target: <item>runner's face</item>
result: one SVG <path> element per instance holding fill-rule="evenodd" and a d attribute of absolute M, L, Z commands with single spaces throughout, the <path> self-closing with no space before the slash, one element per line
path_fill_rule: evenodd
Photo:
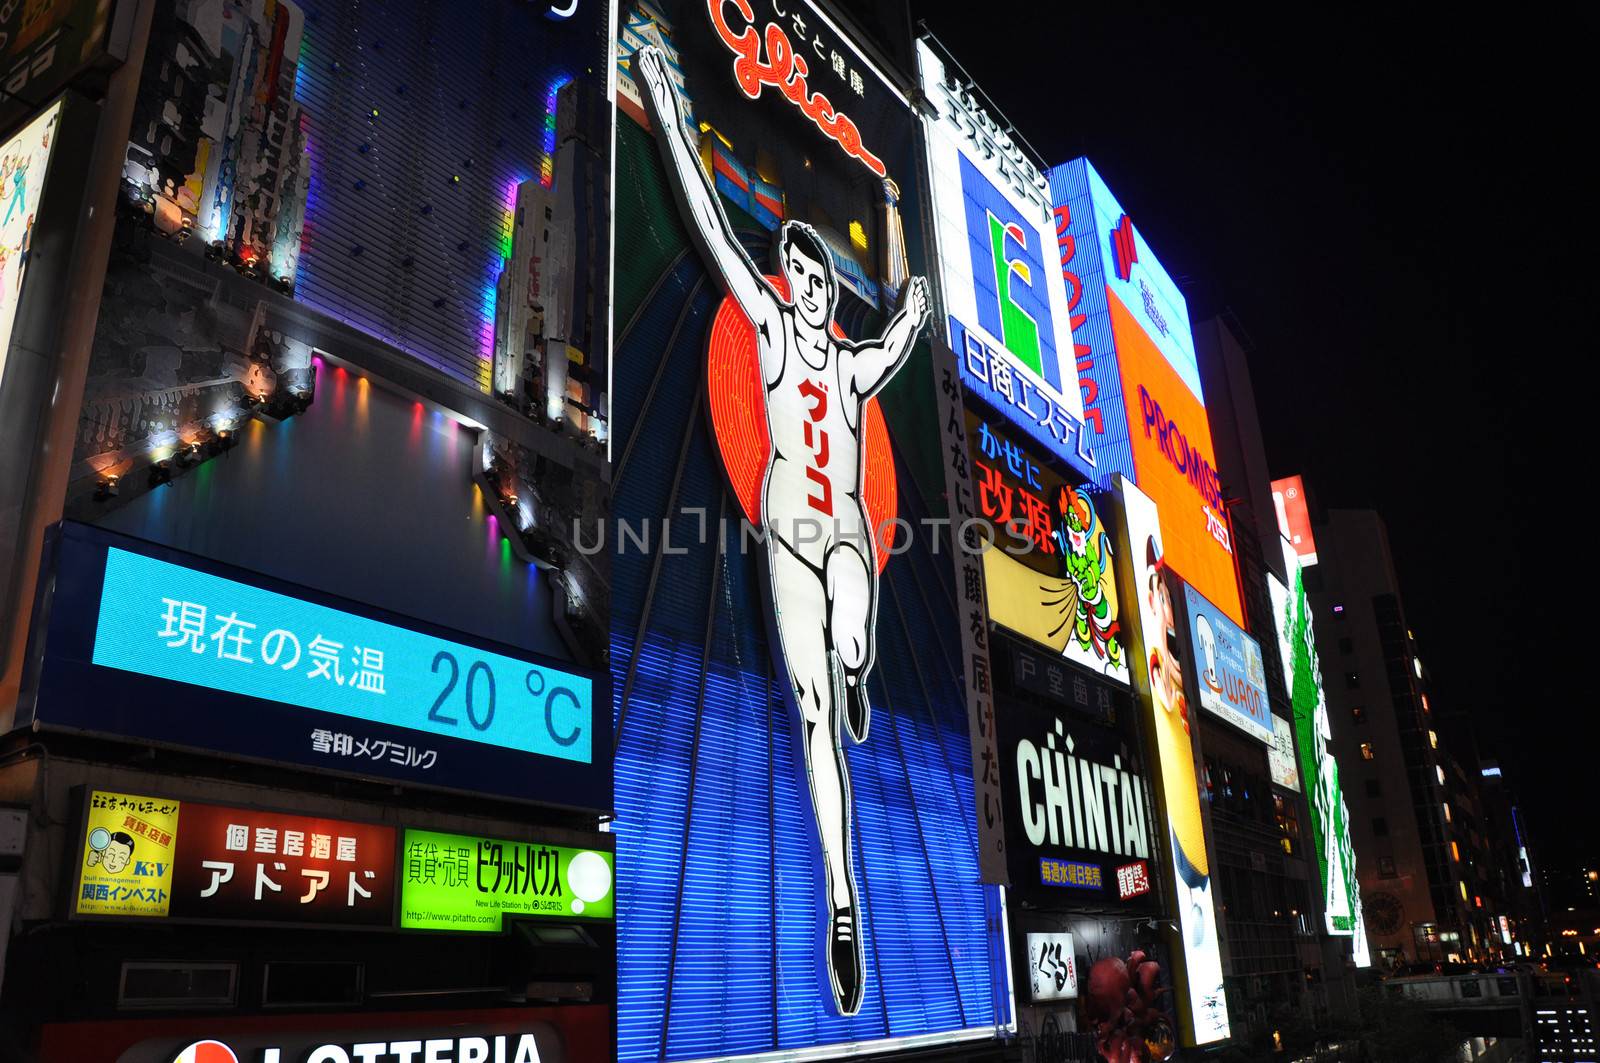
<path fill-rule="evenodd" d="M 824 264 L 811 257 L 792 245 L 784 256 L 785 271 L 796 306 L 803 321 L 813 328 L 824 329 L 832 316 L 832 293 L 829 289 L 829 278 Z"/>

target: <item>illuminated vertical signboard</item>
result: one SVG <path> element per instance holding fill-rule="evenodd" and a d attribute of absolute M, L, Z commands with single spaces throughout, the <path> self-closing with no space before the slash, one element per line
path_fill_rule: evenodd
<path fill-rule="evenodd" d="M 26 275 L 36 215 L 45 185 L 61 108 L 58 102 L 36 117 L 0 147 L 0 386 L 3 386 L 13 329 Z"/>
<path fill-rule="evenodd" d="M 1056 264 L 1048 183 L 1020 145 L 985 109 L 974 86 L 925 39 L 916 44 L 920 78 L 929 108 L 924 118 L 942 296 L 948 342 L 956 354 L 964 388 L 1062 460 L 1087 473 L 1095 469 L 1091 438 L 1086 435 L 1066 289 Z"/>
<path fill-rule="evenodd" d="M 1125 684 L 1129 681 L 1113 562 L 1113 549 L 1102 492 L 1063 477 L 1001 418 L 967 410 L 966 423 L 974 485 L 975 512 L 995 528 L 995 540 L 983 553 L 984 582 L 990 620 L 1049 648 L 1080 665 Z"/>
<path fill-rule="evenodd" d="M 1309 603 L 1305 592 L 1302 569 L 1295 547 L 1286 540 L 1280 540 L 1290 584 L 1286 586 L 1269 573 L 1268 580 L 1284 674 L 1294 712 L 1294 728 L 1301 776 L 1308 787 L 1313 836 L 1323 894 L 1327 933 L 1351 937 L 1355 964 L 1365 967 L 1371 964 L 1349 821 L 1349 810 L 1342 793 L 1338 764 L 1332 753 L 1330 723 Z"/>
<path fill-rule="evenodd" d="M 631 537 L 614 543 L 612 621 L 617 761 L 618 1058 L 625 1060 L 822 1057 L 996 1036 L 1011 1020 L 1000 892 L 981 881 L 961 637 L 944 560 L 915 529 L 941 499 L 916 480 L 938 448 L 926 333 L 928 301 L 917 219 L 918 129 L 908 89 L 883 75 L 822 8 L 797 0 L 650 0 L 620 10 L 619 90 L 614 512 Z"/>
<path fill-rule="evenodd" d="M 1059 268 L 1067 291 L 1082 387 L 1087 444 L 1095 456 L 1095 478 L 1104 485 L 1117 473 L 1135 482 L 1158 506 L 1170 567 L 1236 623 L 1245 623 L 1233 555 L 1231 523 L 1217 468 L 1185 299 L 1129 217 L 1087 159 L 1081 158 L 1052 169 L 1049 176 Z"/>
<path fill-rule="evenodd" d="M 1182 649 L 1172 597 L 1176 585 L 1168 571 L 1157 505 L 1125 479 L 1121 484 L 1128 557 L 1138 604 L 1145 657 L 1134 670 L 1136 688 L 1150 707 L 1148 721 L 1157 763 L 1154 772 L 1168 828 L 1169 873 L 1183 959 L 1177 1001 L 1184 1043 L 1203 1046 L 1230 1036 L 1204 820 L 1200 803 L 1190 714 L 1184 692 Z"/>
<path fill-rule="evenodd" d="M 1318 563 L 1317 553 L 1303 479 L 1299 474 L 1272 481 L 1271 489 L 1280 532 L 1293 546 L 1302 566 L 1309 567 Z"/>
<path fill-rule="evenodd" d="M 1227 721 L 1268 746 L 1274 739 L 1261 646 L 1190 586 L 1184 584 L 1184 594 L 1199 704 L 1207 711 Z"/>

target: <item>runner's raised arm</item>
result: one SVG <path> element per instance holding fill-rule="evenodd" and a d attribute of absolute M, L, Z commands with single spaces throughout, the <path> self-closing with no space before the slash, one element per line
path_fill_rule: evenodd
<path fill-rule="evenodd" d="M 699 244 L 707 261 L 714 264 L 724 287 L 760 330 L 769 325 L 778 308 L 776 298 L 737 240 L 683 126 L 679 103 L 663 53 L 654 46 L 645 46 L 636 53 L 633 66 L 643 84 L 643 95 L 666 161 L 669 178 L 685 209 L 684 216 L 693 220 L 690 236 Z"/>

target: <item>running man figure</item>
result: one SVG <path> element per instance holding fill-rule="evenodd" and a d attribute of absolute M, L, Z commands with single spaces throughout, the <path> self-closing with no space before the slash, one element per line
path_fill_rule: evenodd
<path fill-rule="evenodd" d="M 783 224 L 779 257 L 789 296 L 780 295 L 742 249 L 703 170 L 681 118 L 677 96 L 661 51 L 646 46 L 634 61 L 665 164 L 690 232 L 710 268 L 755 327 L 771 448 L 761 499 L 774 623 L 784 671 L 799 712 L 802 746 L 826 879 L 827 928 L 823 953 L 837 1009 L 845 1017 L 859 1012 L 864 992 L 865 966 L 860 908 L 852 863 L 850 790 L 840 728 L 858 744 L 867 738 L 870 710 L 864 685 L 873 663 L 877 577 L 870 522 L 863 501 L 862 418 L 864 404 L 904 365 L 929 307 L 925 280 L 910 279 L 900 306 L 881 339 L 858 344 L 837 339 L 831 331 L 839 291 L 828 250 L 812 227 L 792 220 Z"/>

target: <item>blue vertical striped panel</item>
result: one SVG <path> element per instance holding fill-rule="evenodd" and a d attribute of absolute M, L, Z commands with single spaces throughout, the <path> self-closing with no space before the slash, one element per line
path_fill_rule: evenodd
<path fill-rule="evenodd" d="M 952 1032 L 1001 1022 L 994 987 L 1006 981 L 993 940 L 993 892 L 979 884 L 970 758 L 956 614 L 944 556 L 933 557 L 923 542 L 889 561 L 877 615 L 878 661 L 870 685 L 874 718 L 867 742 L 847 748 L 869 976 L 861 1013 L 847 1020 L 834 1014 L 819 955 L 824 933 L 823 888 L 809 794 L 796 748 L 798 720 L 773 672 L 763 596 L 765 561 L 730 532 L 721 562 L 714 542 L 674 536 L 684 555 L 626 552 L 614 564 L 612 662 L 619 728 L 616 766 L 619 921 L 619 1059 L 627 1061 L 687 1060 Z M 673 277 L 654 293 L 671 311 L 647 302 L 618 343 L 616 410 L 627 410 L 641 431 L 618 481 L 613 512 L 627 522 L 697 507 L 738 520 L 703 413 L 704 342 L 714 295 L 703 287 L 674 342 L 670 332 L 692 283 Z M 925 511 L 902 468 L 900 514 L 914 521 Z M 663 357 L 667 367 L 647 404 L 644 397 Z M 657 582 L 645 616 L 652 571 Z M 620 439 L 634 430 L 619 419 Z"/>

